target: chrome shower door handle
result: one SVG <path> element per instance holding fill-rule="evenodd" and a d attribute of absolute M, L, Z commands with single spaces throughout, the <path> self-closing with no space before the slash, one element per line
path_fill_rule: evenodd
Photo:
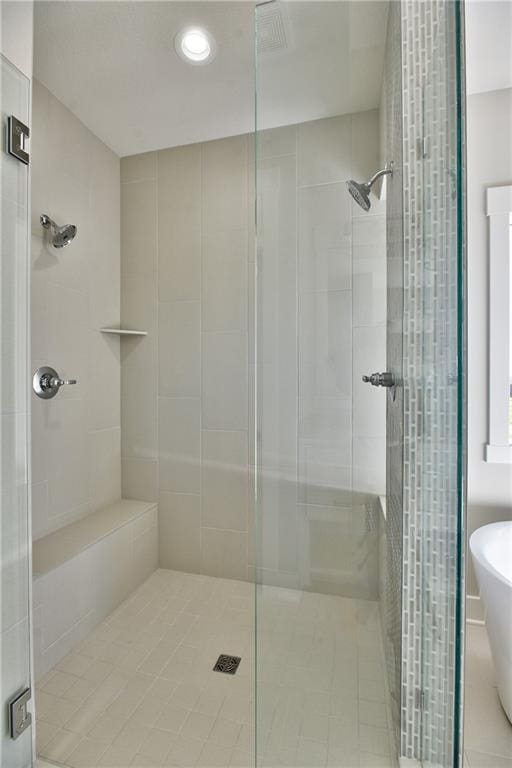
<path fill-rule="evenodd" d="M 42 366 L 35 371 L 33 378 L 33 389 L 36 395 L 43 399 L 51 399 L 56 395 L 62 386 L 73 385 L 77 383 L 77 379 L 61 379 L 56 370 L 48 366 Z"/>

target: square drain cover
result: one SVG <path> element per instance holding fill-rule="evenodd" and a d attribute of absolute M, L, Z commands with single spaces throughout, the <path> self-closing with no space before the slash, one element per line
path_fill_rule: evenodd
<path fill-rule="evenodd" d="M 213 671 L 221 672 L 227 674 L 234 675 L 238 668 L 242 658 L 230 655 L 221 654 L 218 659 L 213 669 Z"/>

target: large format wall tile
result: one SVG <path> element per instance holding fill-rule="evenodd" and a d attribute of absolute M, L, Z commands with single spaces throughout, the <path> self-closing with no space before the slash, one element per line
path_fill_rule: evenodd
<path fill-rule="evenodd" d="M 186 571 L 193 573 L 199 573 L 201 568 L 200 550 L 201 546 L 201 498 L 199 494 L 188 494 L 161 492 L 159 500 L 159 537 L 160 567 Z"/>
<path fill-rule="evenodd" d="M 262 469 L 259 487 L 259 515 L 257 523 L 257 540 L 258 550 L 257 555 L 258 565 L 262 568 L 276 572 L 296 573 L 298 564 L 298 536 L 296 471 L 295 467 L 290 467 L 288 471 L 281 469 L 279 471 Z"/>
<path fill-rule="evenodd" d="M 353 319 L 355 326 L 366 325 L 385 325 L 387 318 L 386 314 L 387 302 L 387 284 L 386 276 L 387 264 L 385 248 L 385 242 L 381 245 L 369 245 L 353 246 L 353 304 L 354 308 Z"/>
<path fill-rule="evenodd" d="M 121 469 L 120 431 L 121 419 L 121 359 L 119 339 L 100 335 L 99 328 L 120 323 L 120 160 L 43 86 L 33 80 L 32 210 L 32 366 L 51 364 L 63 378 L 77 378 L 77 385 L 64 387 L 53 401 L 42 401 L 31 395 L 32 419 L 32 473 L 34 508 L 34 535 L 38 537 L 88 512 L 102 502 L 120 495 Z M 74 223 L 78 234 L 66 249 L 56 250 L 38 221 L 41 213 L 47 213 L 59 223 Z M 126 233 L 127 239 L 134 245 L 132 234 Z"/>
<path fill-rule="evenodd" d="M 111 427 L 120 427 L 121 420 L 120 387 L 120 348 L 119 339 L 111 335 L 101 334 L 94 330 L 89 330 L 88 334 L 89 346 L 89 370 L 94 372 L 91 383 L 91 394 L 90 425 L 91 429 L 103 429 Z"/>
<path fill-rule="evenodd" d="M 137 155 L 130 156 L 122 158 L 121 167 L 121 181 L 122 183 L 152 179 L 156 178 L 157 169 L 156 162 L 156 153 L 150 152 Z"/>
<path fill-rule="evenodd" d="M 177 227 L 159 239 L 158 293 L 160 301 L 200 300 L 201 294 L 201 235 L 200 226 L 197 224 L 191 228 L 186 228 Z"/>
<path fill-rule="evenodd" d="M 232 229 L 205 235 L 203 246 L 203 274 L 202 278 L 203 294 L 203 306 L 202 327 L 203 331 L 219 332 L 226 331 L 241 331 L 247 329 L 247 231 L 243 229 Z"/>
<path fill-rule="evenodd" d="M 331 291 L 318 292 L 301 294 L 299 301 L 300 326 L 299 331 L 300 379 L 300 397 L 327 396 L 341 398 L 350 398 L 352 390 L 352 291 Z"/>
<path fill-rule="evenodd" d="M 144 337 L 127 337 L 122 340 L 121 353 L 122 367 L 134 367 L 145 370 L 145 378 L 156 380 L 157 328 L 156 282 L 155 273 L 147 276 L 134 274 L 126 271 L 123 266 L 121 285 L 122 298 L 121 309 L 121 323 L 124 328 L 143 330 L 149 334 Z"/>
<path fill-rule="evenodd" d="M 96 430 L 90 434 L 90 495 L 92 512 L 121 497 L 121 474 L 120 457 L 121 431 L 118 426 L 111 429 Z"/>
<path fill-rule="evenodd" d="M 156 233 L 157 210 L 156 206 L 157 198 L 156 180 L 145 180 L 121 185 L 121 205 L 123 213 L 121 223 L 121 241 L 123 269 L 129 272 L 140 275 L 151 275 L 156 267 L 157 240 Z"/>
<path fill-rule="evenodd" d="M 221 576 L 225 578 L 247 579 L 247 532 L 221 530 L 213 528 L 203 527 L 202 532 L 201 567 L 201 573 L 213 576 Z"/>
<path fill-rule="evenodd" d="M 160 490 L 190 493 L 198 493 L 200 489 L 200 441 L 201 437 L 200 420 L 200 398 L 178 398 L 160 397 L 158 401 L 159 415 L 159 450 Z"/>
<path fill-rule="evenodd" d="M 128 458 L 122 457 L 121 461 L 122 479 L 122 497 L 125 498 L 146 501 L 158 501 L 158 463 L 156 459 L 152 460 L 136 458 Z"/>
<path fill-rule="evenodd" d="M 203 399 L 203 427 L 209 429 L 247 429 L 248 410 L 247 387 L 248 368 L 247 363 L 247 335 L 239 333 L 203 333 L 202 383 Z"/>
<path fill-rule="evenodd" d="M 248 456 L 246 431 L 203 431 L 202 436 L 202 524 L 213 527 L 237 530 L 247 530 L 248 491 Z"/>
<path fill-rule="evenodd" d="M 158 288 L 160 301 L 193 300 L 201 300 L 201 148 L 198 144 L 158 152 Z"/>
<path fill-rule="evenodd" d="M 91 389 L 90 364 L 88 358 L 88 349 L 89 303 L 87 294 L 61 285 L 50 283 L 47 287 L 47 300 L 46 315 L 48 335 L 48 362 L 65 378 L 77 378 L 77 384 L 62 389 L 59 393 L 59 400 L 71 398 L 75 400 L 90 397 Z"/>
<path fill-rule="evenodd" d="M 202 148 L 203 158 L 203 184 L 202 188 L 203 220 L 204 233 L 209 233 L 237 228 L 247 228 L 248 221 L 247 190 L 247 137 L 243 135 L 205 143 Z"/>
<path fill-rule="evenodd" d="M 49 518 L 57 517 L 63 522 L 67 516 L 75 516 L 78 509 L 86 506 L 90 503 L 89 486 L 90 469 L 88 417 L 86 401 L 79 399 L 56 399 L 43 403 L 43 432 L 39 450 L 46 451 L 46 467 L 48 482 L 48 494 Z"/>
<path fill-rule="evenodd" d="M 157 382 L 148 377 L 148 370 L 144 368 L 123 366 L 121 399 L 122 409 L 122 458 L 138 458 L 155 459 L 157 455 Z M 143 381 L 145 396 L 141 398 L 141 385 Z"/>
<path fill-rule="evenodd" d="M 364 181 L 370 178 L 379 168 L 379 152 L 380 148 L 379 127 L 379 110 L 371 110 L 351 115 L 351 175 L 355 180 Z"/>
<path fill-rule="evenodd" d="M 258 131 L 257 143 L 259 158 L 262 160 L 296 154 L 296 141 L 297 127 L 294 125 Z"/>
<path fill-rule="evenodd" d="M 349 290 L 351 286 L 351 244 L 352 232 L 350 199 L 344 184 L 337 183 L 300 189 L 298 199 L 298 216 L 299 238 L 298 242 L 301 291 L 330 290 Z"/>
<path fill-rule="evenodd" d="M 200 163 L 201 155 L 199 147 L 190 147 L 170 151 L 174 157 L 175 173 L 172 173 L 172 166 L 170 156 L 166 156 L 170 174 L 162 175 L 160 166 L 164 159 L 162 152 L 159 158 L 158 197 L 158 245 L 161 258 L 167 258 L 175 252 L 184 241 L 186 234 L 201 231 L 201 170 Z"/>
<path fill-rule="evenodd" d="M 201 309 L 199 301 L 180 301 L 159 304 L 159 335 L 158 339 L 159 361 L 159 392 L 160 396 L 177 397 L 199 397 L 201 384 L 200 367 L 200 345 L 201 341 L 200 326 Z"/>
<path fill-rule="evenodd" d="M 351 178 L 351 116 L 347 115 L 304 123 L 299 126 L 297 132 L 298 182 L 299 186 L 308 186 L 343 181 Z"/>
<path fill-rule="evenodd" d="M 305 534 L 304 515 L 298 514 L 296 502 L 345 509 L 352 503 L 353 461 L 362 462 L 370 441 L 381 452 L 382 438 L 364 431 L 365 414 L 358 415 L 356 436 L 353 408 L 354 366 L 369 365 L 368 355 L 356 354 L 357 331 L 380 344 L 379 327 L 385 316 L 384 232 L 382 216 L 359 217 L 343 182 L 351 176 L 372 173 L 378 154 L 378 111 L 263 131 L 258 137 L 258 285 L 254 280 L 254 148 L 251 136 L 239 136 L 122 159 L 124 234 L 132 233 L 138 200 L 144 192 L 149 232 L 146 252 L 138 265 L 132 244 L 122 258 L 122 322 L 148 330 L 147 338 L 122 341 L 123 493 L 136 497 L 160 499 L 160 558 L 164 566 L 224 576 L 247 577 L 249 551 L 248 534 L 251 530 L 251 553 L 259 540 L 261 572 L 277 583 L 297 586 L 299 563 L 307 562 L 312 540 Z M 258 376 L 258 459 L 261 476 L 257 531 L 253 519 L 254 482 L 249 490 L 249 465 L 255 463 L 254 387 Z M 353 469 L 359 486 L 369 489 L 380 486 L 373 476 L 374 463 Z M 315 542 L 330 534 L 322 515 L 315 522 Z M 253 365 L 255 352 L 254 320 L 258 323 L 258 367 Z M 357 455 L 353 454 L 353 440 L 357 438 Z M 255 318 L 255 289 L 259 297 Z"/>

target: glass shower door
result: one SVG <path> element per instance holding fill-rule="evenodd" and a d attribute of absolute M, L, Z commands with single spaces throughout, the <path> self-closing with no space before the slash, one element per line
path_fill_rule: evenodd
<path fill-rule="evenodd" d="M 29 122 L 30 82 L 7 59 L 0 57 L 0 84 L 2 123 L 2 145 L 0 157 L 1 249 L 0 287 L 1 293 L 0 343 L 1 347 L 0 403 L 1 407 L 0 436 L 0 478 L 1 498 L 0 521 L 1 563 L 0 575 L 1 615 L 0 623 L 1 673 L 1 723 L 0 764 L 6 768 L 27 768 L 32 765 L 32 729 L 24 700 L 11 712 L 10 703 L 30 688 L 30 624 L 29 601 L 30 590 L 27 434 L 28 406 L 27 337 L 28 297 L 28 166 L 7 152 L 8 117 L 14 116 L 26 126 Z"/>

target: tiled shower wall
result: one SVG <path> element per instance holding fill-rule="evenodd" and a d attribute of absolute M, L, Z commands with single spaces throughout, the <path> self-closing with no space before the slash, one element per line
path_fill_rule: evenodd
<path fill-rule="evenodd" d="M 258 563 L 267 582 L 340 592 L 348 584 L 354 594 L 376 597 L 378 560 L 375 505 L 366 501 L 384 490 L 385 444 L 384 393 L 361 384 L 361 374 L 385 366 L 385 224 L 382 204 L 374 197 L 372 212 L 366 215 L 352 203 L 343 182 L 352 176 L 366 179 L 378 166 L 379 132 L 377 110 L 272 130 L 261 134 L 264 221 L 258 236 L 262 282 L 258 299 L 264 324 L 257 356 L 263 371 L 260 433 L 265 486 L 257 532 L 263 535 Z M 148 336 L 122 340 L 122 438 L 123 496 L 159 501 L 161 566 L 238 578 L 254 577 L 253 516 L 249 483 L 254 463 L 252 424 L 254 367 L 253 320 L 253 224 L 254 156 L 251 136 L 236 137 L 124 158 L 121 163 L 122 191 L 122 325 L 148 331 Z"/>
<path fill-rule="evenodd" d="M 161 567 L 243 579 L 248 575 L 248 371 L 247 280 L 249 237 L 249 186 L 250 140 L 246 135 L 231 138 L 124 158 L 121 163 L 122 191 L 122 325 L 148 331 L 147 337 L 122 340 L 122 438 L 123 496 L 159 502 Z"/>
<path fill-rule="evenodd" d="M 258 310 L 258 409 L 259 413 L 257 543 L 258 578 L 261 582 L 376 599 L 378 569 L 376 495 L 385 491 L 385 394 L 361 382 L 361 375 L 385 366 L 386 269 L 384 204 L 373 196 L 371 213 L 364 213 L 351 199 L 344 183 L 348 178 L 366 179 L 377 169 L 379 160 L 379 118 L 377 110 L 260 132 L 258 136 Z"/>
<path fill-rule="evenodd" d="M 42 400 L 31 394 L 32 422 L 32 521 L 34 538 L 38 538 L 119 498 L 121 489 L 120 354 L 118 337 L 100 334 L 100 327 L 118 325 L 120 313 L 120 203 L 119 158 L 91 132 L 35 78 L 32 93 L 31 202 L 32 208 L 31 331 L 31 371 L 42 365 L 51 365 L 63 378 L 77 378 L 77 385 L 64 387 L 53 400 Z M 58 250 L 53 247 L 39 220 L 41 213 L 48 213 L 58 224 L 71 223 L 77 225 L 77 236 L 67 247 Z"/>

